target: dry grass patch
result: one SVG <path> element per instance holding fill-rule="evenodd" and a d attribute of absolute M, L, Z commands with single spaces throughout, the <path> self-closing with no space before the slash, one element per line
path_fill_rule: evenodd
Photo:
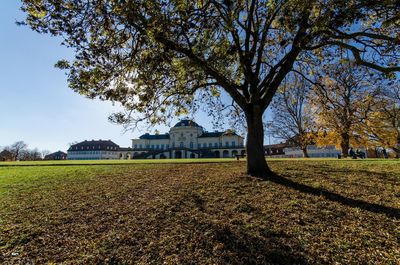
<path fill-rule="evenodd" d="M 150 165 L 146 164 L 56 167 L 44 167 L 31 177 L 23 178 L 30 172 L 14 172 L 14 177 L 0 183 L 3 194 L 0 198 L 0 263 L 57 262 L 89 264 L 99 263 L 116 264 L 124 263 L 147 264 L 327 264 L 400 264 L 400 189 L 400 164 L 368 161 L 286 161 L 271 161 L 274 171 L 291 182 L 283 184 L 249 178 L 244 173 L 244 163 L 182 164 Z M 7 169 L 0 169 L 0 179 L 7 174 Z"/>

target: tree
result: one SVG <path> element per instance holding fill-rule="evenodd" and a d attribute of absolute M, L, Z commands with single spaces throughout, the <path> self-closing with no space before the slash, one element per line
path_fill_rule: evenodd
<path fill-rule="evenodd" d="M 44 149 L 46 150 L 43 150 L 39 153 L 41 153 L 41 158 L 44 159 L 45 159 L 45 157 L 51 153 L 51 151 Z"/>
<path fill-rule="evenodd" d="M 5 148 L 0 148 L 0 161 L 10 161 L 14 160 L 14 157 L 12 153 L 10 152 L 9 147 L 3 147 Z"/>
<path fill-rule="evenodd" d="M 300 77 L 297 75 L 290 75 L 279 89 L 272 105 L 273 107 L 273 117 L 272 130 L 274 137 L 282 139 L 295 146 L 301 148 L 304 157 L 309 157 L 307 150 L 307 146 L 312 143 L 312 119 L 310 111 L 307 109 L 308 99 L 307 101 L 308 86 L 310 86 L 305 79 Z"/>
<path fill-rule="evenodd" d="M 22 158 L 22 154 L 27 150 L 28 145 L 23 141 L 18 141 L 16 142 L 10 146 L 9 150 L 13 155 L 13 159 L 16 160 L 20 160 Z"/>
<path fill-rule="evenodd" d="M 271 174 L 264 157 L 263 141 L 264 137 L 262 117 L 282 81 L 295 65 L 310 56 L 317 56 L 322 49 L 339 46 L 351 53 L 357 63 L 385 72 L 399 71 L 399 20 L 397 15 L 400 9 L 397 0 L 378 1 L 366 0 L 329 1 L 297 0 L 282 1 L 278 0 L 201 0 L 197 1 L 179 0 L 119 0 L 85 1 L 23 0 L 22 10 L 27 12 L 26 23 L 35 31 L 60 36 L 64 39 L 63 44 L 75 49 L 75 60 L 71 62 L 64 60 L 58 61 L 57 66 L 68 71 L 68 81 L 72 89 L 88 97 L 120 102 L 127 113 L 116 113 L 111 120 L 122 123 L 135 123 L 146 119 L 154 124 L 163 122 L 175 115 L 186 114 L 197 100 L 211 102 L 224 91 L 232 98 L 234 108 L 240 109 L 245 115 L 248 133 L 246 141 L 248 174 L 261 177 Z"/>
<path fill-rule="evenodd" d="M 21 152 L 20 156 L 20 160 L 25 161 L 32 161 L 41 160 L 41 154 L 37 148 L 33 149 L 26 149 L 22 151 Z"/>
<path fill-rule="evenodd" d="M 396 157 L 400 158 L 400 85 L 391 81 L 383 86 L 380 96 L 380 102 L 373 110 L 367 121 L 365 128 L 365 132 L 372 145 L 376 146 L 376 145 L 392 149 L 396 153 Z"/>
<path fill-rule="evenodd" d="M 366 140 L 363 136 L 363 131 L 364 125 L 374 106 L 378 102 L 376 97 L 379 93 L 375 83 L 374 73 L 369 73 L 365 67 L 356 67 L 355 62 L 349 62 L 345 63 L 342 59 L 326 65 L 320 71 L 318 84 L 313 87 L 311 99 L 315 125 L 318 131 L 316 138 L 317 145 L 335 145 L 341 148 L 342 156 L 347 157 L 350 146 L 365 146 Z"/>

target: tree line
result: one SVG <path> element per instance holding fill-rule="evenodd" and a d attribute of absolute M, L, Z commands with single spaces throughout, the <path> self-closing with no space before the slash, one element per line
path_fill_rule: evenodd
<path fill-rule="evenodd" d="M 270 131 L 276 138 L 282 139 L 292 145 L 302 149 L 304 157 L 308 157 L 307 146 L 311 144 L 316 144 L 320 146 L 334 145 L 341 150 L 342 156 L 347 157 L 350 147 L 378 147 L 391 149 L 395 153 L 396 157 L 400 157 L 400 85 L 395 75 L 385 75 L 365 67 L 359 66 L 349 58 L 335 54 L 322 64 L 313 67 L 308 75 L 300 75 L 295 72 L 288 75 L 279 89 L 272 105 L 273 121 Z"/>
<path fill-rule="evenodd" d="M 0 153 L 4 153 L 3 154 L 2 160 L 19 161 L 33 161 L 40 160 L 44 159 L 46 155 L 50 154 L 50 151 L 46 150 L 41 150 L 40 152 L 38 148 L 30 149 L 28 148 L 28 144 L 23 141 L 18 141 L 8 146 L 4 147 L 0 149 Z"/>

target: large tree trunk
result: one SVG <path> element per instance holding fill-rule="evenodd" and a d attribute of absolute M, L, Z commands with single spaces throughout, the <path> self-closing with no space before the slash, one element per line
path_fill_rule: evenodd
<path fill-rule="evenodd" d="M 302 150 L 304 159 L 305 158 L 309 158 L 307 147 L 303 147 L 301 148 Z"/>
<path fill-rule="evenodd" d="M 340 145 L 341 147 L 342 155 L 344 158 L 348 157 L 348 154 L 350 146 L 350 139 L 349 134 L 345 133 L 342 133 L 341 136 L 341 141 Z"/>
<path fill-rule="evenodd" d="M 264 131 L 262 119 L 262 109 L 258 106 L 253 106 L 246 110 L 245 113 L 247 124 L 248 131 L 246 143 L 247 163 L 247 172 L 249 175 L 261 178 L 266 178 L 273 175 L 273 174 L 267 165 L 265 158 L 264 149 L 263 142 L 264 144 Z"/>
<path fill-rule="evenodd" d="M 398 131 L 397 136 L 397 143 L 395 147 L 392 149 L 395 151 L 397 160 L 399 157 L 400 159 L 400 134 Z"/>
<path fill-rule="evenodd" d="M 391 148 L 395 153 L 395 158 L 398 158 L 396 159 L 400 158 L 400 146 L 399 148 L 397 147 L 393 147 Z"/>

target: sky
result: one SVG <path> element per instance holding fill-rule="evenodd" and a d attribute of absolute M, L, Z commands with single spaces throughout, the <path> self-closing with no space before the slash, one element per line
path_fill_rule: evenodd
<path fill-rule="evenodd" d="M 74 58 L 72 50 L 60 45 L 61 39 L 33 32 L 28 26 L 17 26 L 15 22 L 23 20 L 24 15 L 20 8 L 21 2 L 13 0 L 3 0 L 0 4 L 0 140 L 0 148 L 21 140 L 26 142 L 29 148 L 36 148 L 43 150 L 55 151 L 59 150 L 66 151 L 72 142 L 95 139 L 110 139 L 120 146 L 125 147 L 131 146 L 131 139 L 137 137 L 146 132 L 146 127 L 139 130 L 125 132 L 122 126 L 110 123 L 107 118 L 112 113 L 121 109 L 117 106 L 113 106 L 111 102 L 88 99 L 72 91 L 68 86 L 66 73 L 53 66 L 60 59 Z M 195 121 L 208 130 L 212 130 L 211 119 L 202 112 L 195 116 Z M 157 129 L 162 133 L 168 132 L 168 126 L 157 126 L 153 130 Z"/>

